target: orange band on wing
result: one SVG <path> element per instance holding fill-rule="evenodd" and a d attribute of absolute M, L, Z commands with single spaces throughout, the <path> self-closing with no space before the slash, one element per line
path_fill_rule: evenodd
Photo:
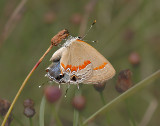
<path fill-rule="evenodd" d="M 84 69 L 87 65 L 91 63 L 88 59 L 87 61 L 84 61 L 84 64 L 77 66 L 67 65 L 66 67 L 62 62 L 61 65 L 65 70 L 65 72 L 68 68 L 72 71 L 70 72 L 77 71 L 79 67 L 79 70 L 80 70 Z"/>
<path fill-rule="evenodd" d="M 102 65 L 97 67 L 93 68 L 93 70 L 103 69 L 106 65 L 108 63 L 104 62 Z"/>
<path fill-rule="evenodd" d="M 77 41 L 81 42 L 85 42 L 79 39 L 77 39 Z"/>

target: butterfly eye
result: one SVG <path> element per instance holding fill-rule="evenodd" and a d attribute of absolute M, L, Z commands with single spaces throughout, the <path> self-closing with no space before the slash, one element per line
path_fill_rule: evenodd
<path fill-rule="evenodd" d="M 46 68 L 46 70 L 44 71 L 49 72 L 50 68 Z"/>

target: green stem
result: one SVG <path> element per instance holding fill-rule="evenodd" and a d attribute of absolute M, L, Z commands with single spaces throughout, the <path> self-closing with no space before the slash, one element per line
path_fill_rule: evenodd
<path fill-rule="evenodd" d="M 104 98 L 103 92 L 99 92 L 101 99 L 101 100 L 104 106 L 106 103 L 106 102 Z"/>
<path fill-rule="evenodd" d="M 101 100 L 104 106 L 105 104 L 106 106 L 106 102 L 104 98 L 103 92 L 99 92 L 101 99 Z M 112 125 L 111 124 L 110 118 L 108 113 L 106 113 L 106 120 L 108 125 Z"/>
<path fill-rule="evenodd" d="M 82 116 L 79 114 L 79 125 L 82 126 L 83 122 Z"/>
<path fill-rule="evenodd" d="M 37 68 L 44 58 L 52 48 L 53 46 L 54 45 L 50 45 L 50 46 L 43 55 L 38 61 L 36 64 L 29 73 L 23 82 L 16 95 L 13 100 L 7 113 L 6 114 L 4 119 L 1 125 L 1 126 L 5 126 L 5 124 L 14 106 L 19 97 L 27 82 L 35 70 Z"/>
<path fill-rule="evenodd" d="M 78 126 L 79 120 L 79 111 L 75 109 L 74 110 L 73 122 L 73 126 Z M 80 91 L 81 87 L 81 84 L 80 86 L 79 84 L 80 88 L 78 89 L 76 89 L 75 94 L 75 96 L 78 95 L 82 94 L 81 93 L 81 89 Z"/>
<path fill-rule="evenodd" d="M 32 118 L 29 118 L 30 126 L 33 126 Z"/>
<path fill-rule="evenodd" d="M 55 107 L 52 103 L 52 112 L 55 118 L 57 125 L 58 126 L 63 126 L 61 120 L 59 118 L 55 109 Z"/>
<path fill-rule="evenodd" d="M 40 126 L 44 126 L 44 113 L 46 100 L 44 95 L 41 101 L 40 107 L 39 120 L 39 124 Z"/>
<path fill-rule="evenodd" d="M 104 106 L 96 112 L 93 114 L 83 122 L 83 125 L 87 124 L 89 121 L 99 114 L 105 110 L 105 111 L 108 110 L 116 104 L 128 97 L 134 93 L 148 84 L 153 81 L 157 79 L 158 78 L 160 78 L 160 70 L 157 71 L 148 77 L 141 81 L 131 88 L 129 89 L 125 92 L 116 98 L 114 99 L 110 102 Z"/>
<path fill-rule="evenodd" d="M 73 126 L 78 126 L 79 114 L 78 110 L 74 109 L 74 113 Z"/>

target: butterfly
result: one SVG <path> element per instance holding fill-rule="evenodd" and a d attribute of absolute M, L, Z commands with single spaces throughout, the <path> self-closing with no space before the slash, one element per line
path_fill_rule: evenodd
<path fill-rule="evenodd" d="M 54 81 L 60 84 L 77 84 L 81 83 L 88 84 L 97 84 L 102 83 L 108 80 L 114 76 L 115 74 L 115 70 L 109 61 L 102 55 L 93 47 L 87 43 L 83 41 L 78 37 L 74 37 L 70 36 L 66 41 L 61 48 L 56 51 L 52 56 L 50 60 L 52 63 L 46 70 L 47 74 L 45 75 L 52 81 Z"/>

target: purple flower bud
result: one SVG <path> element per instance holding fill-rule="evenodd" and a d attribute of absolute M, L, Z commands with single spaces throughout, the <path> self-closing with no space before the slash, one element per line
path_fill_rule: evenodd
<path fill-rule="evenodd" d="M 6 100 L 0 99 L 0 114 L 3 116 L 6 114 L 10 106 L 10 102 Z"/>
<path fill-rule="evenodd" d="M 58 87 L 52 86 L 47 86 L 44 91 L 45 96 L 47 100 L 51 103 L 53 103 L 60 99 L 61 95 L 62 95 L 61 91 Z"/>
<path fill-rule="evenodd" d="M 140 62 L 140 57 L 138 53 L 136 52 L 132 52 L 129 56 L 128 61 L 129 59 L 129 62 L 133 65 L 138 65 Z"/>
<path fill-rule="evenodd" d="M 34 107 L 34 101 L 31 99 L 26 99 L 23 103 L 24 107 Z"/>
<path fill-rule="evenodd" d="M 80 96 L 75 96 L 72 101 L 72 104 L 75 109 L 79 110 L 83 110 L 86 104 L 86 101 L 84 96 L 82 96 L 78 95 Z"/>
<path fill-rule="evenodd" d="M 105 89 L 106 83 L 107 82 L 104 82 L 96 84 L 93 85 L 96 91 L 101 92 Z"/>
<path fill-rule="evenodd" d="M 24 115 L 29 118 L 33 117 L 35 114 L 35 109 L 32 107 L 25 107 L 24 110 Z"/>

